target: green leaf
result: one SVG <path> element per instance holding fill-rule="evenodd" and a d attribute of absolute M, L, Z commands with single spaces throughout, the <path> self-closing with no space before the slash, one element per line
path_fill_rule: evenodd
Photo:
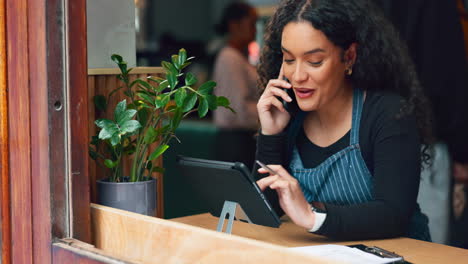
<path fill-rule="evenodd" d="M 176 69 L 179 69 L 180 67 L 181 64 L 182 66 L 182 63 L 179 63 L 179 55 L 172 55 L 171 57 L 173 65 L 174 65 Z"/>
<path fill-rule="evenodd" d="M 104 164 L 107 168 L 111 169 L 115 167 L 116 167 L 116 166 L 118 163 L 118 161 L 113 162 L 112 160 L 108 159 L 107 158 L 104 162 Z"/>
<path fill-rule="evenodd" d="M 218 105 L 217 104 L 217 97 L 214 95 L 208 95 L 204 98 L 207 100 L 208 104 L 209 110 L 216 110 Z"/>
<path fill-rule="evenodd" d="M 202 118 L 207 114 L 208 110 L 208 103 L 206 99 L 202 98 L 201 98 L 199 103 L 198 110 L 198 114 L 200 118 Z"/>
<path fill-rule="evenodd" d="M 122 78 L 125 78 L 125 76 L 123 76 L 128 74 L 127 67 L 127 62 L 123 61 L 119 63 L 118 62 L 118 67 L 119 67 L 121 72 Z"/>
<path fill-rule="evenodd" d="M 133 87 L 136 83 L 137 85 L 138 79 L 137 79 L 133 81 L 129 84 L 129 87 L 130 89 L 133 88 Z"/>
<path fill-rule="evenodd" d="M 160 77 L 156 77 L 148 76 L 147 79 L 151 81 L 155 82 L 159 84 L 163 81 L 164 81 L 164 79 Z"/>
<path fill-rule="evenodd" d="M 119 133 L 119 129 L 117 125 L 114 123 L 112 123 L 112 124 L 101 129 L 100 133 L 99 134 L 99 138 L 103 140 L 108 139 Z"/>
<path fill-rule="evenodd" d="M 119 144 L 121 139 L 120 135 L 118 133 L 116 134 L 115 134 L 112 136 L 110 141 L 112 146 L 115 146 Z"/>
<path fill-rule="evenodd" d="M 182 49 L 179 50 L 178 58 L 178 62 L 179 66 L 184 64 L 186 62 L 187 58 L 187 54 L 186 50 L 182 48 Z"/>
<path fill-rule="evenodd" d="M 128 97 L 133 97 L 133 92 L 129 91 L 125 91 L 123 92 L 125 96 L 126 95 Z"/>
<path fill-rule="evenodd" d="M 138 89 L 136 93 L 138 94 L 139 93 L 143 93 L 149 96 L 153 96 L 152 97 L 156 96 L 156 92 L 143 89 Z"/>
<path fill-rule="evenodd" d="M 169 86 L 171 90 L 175 88 L 178 82 L 177 78 L 177 74 L 169 73 L 168 72 L 167 77 L 166 75 L 169 85 Z"/>
<path fill-rule="evenodd" d="M 153 127 L 149 127 L 146 132 L 144 136 L 144 143 L 146 144 L 150 144 L 154 143 L 157 139 L 158 135 L 158 132 Z"/>
<path fill-rule="evenodd" d="M 183 106 L 183 112 L 187 112 L 191 110 L 192 110 L 196 103 L 197 99 L 197 95 L 195 93 L 191 93 L 185 98 Z"/>
<path fill-rule="evenodd" d="M 172 131 L 175 131 L 178 127 L 182 119 L 183 115 L 183 113 L 181 109 L 179 108 L 177 108 L 175 112 L 171 121 L 171 127 Z"/>
<path fill-rule="evenodd" d="M 116 54 L 112 54 L 111 58 L 112 60 L 113 61 L 117 64 L 121 63 L 123 60 L 123 59 L 120 55 Z"/>
<path fill-rule="evenodd" d="M 105 111 L 107 107 L 107 101 L 105 96 L 101 95 L 95 95 L 93 98 L 94 104 L 97 109 L 101 111 Z"/>
<path fill-rule="evenodd" d="M 123 126 L 123 124 L 130 120 L 136 115 L 137 111 L 138 110 L 132 109 L 130 109 L 125 111 L 121 114 L 120 115 L 118 120 L 116 120 L 119 126 Z"/>
<path fill-rule="evenodd" d="M 171 73 L 175 75 L 179 74 L 178 73 L 178 71 L 173 64 L 166 61 L 162 61 L 161 63 L 162 67 L 166 70 L 166 73 Z"/>
<path fill-rule="evenodd" d="M 137 95 L 144 100 L 145 100 L 145 102 L 150 104 L 150 105 L 154 106 L 154 100 L 151 96 L 144 92 L 138 92 Z"/>
<path fill-rule="evenodd" d="M 191 73 L 190 72 L 188 73 L 187 74 L 185 78 L 185 85 L 190 86 L 196 83 L 197 82 L 197 78 Z"/>
<path fill-rule="evenodd" d="M 156 89 L 149 83 L 140 79 L 138 79 L 134 81 L 139 84 L 139 86 L 145 89 L 151 91 Z"/>
<path fill-rule="evenodd" d="M 191 62 L 187 62 L 183 64 L 180 68 L 180 70 L 184 69 L 185 68 L 191 64 Z"/>
<path fill-rule="evenodd" d="M 164 108 L 170 100 L 170 94 L 165 94 L 162 100 L 163 106 Z"/>
<path fill-rule="evenodd" d="M 183 106 L 184 101 L 187 95 L 186 90 L 184 88 L 180 88 L 176 91 L 175 95 L 175 99 L 176 105 L 180 107 Z"/>
<path fill-rule="evenodd" d="M 230 105 L 230 104 L 229 100 L 225 97 L 224 96 L 221 96 L 217 97 L 217 105 L 219 106 L 226 107 Z"/>
<path fill-rule="evenodd" d="M 120 129 L 122 134 L 131 133 L 135 132 L 137 130 L 142 127 L 141 126 L 140 123 L 136 120 L 129 120 L 124 123 L 123 124 Z"/>
<path fill-rule="evenodd" d="M 165 80 L 161 82 L 157 88 L 156 92 L 157 91 L 159 93 L 163 91 L 165 89 L 169 87 L 169 82 L 166 80 Z"/>
<path fill-rule="evenodd" d="M 152 152 L 149 157 L 148 160 L 153 160 L 158 157 L 166 151 L 169 147 L 167 144 L 163 144 L 165 145 L 161 145 Z"/>
<path fill-rule="evenodd" d="M 99 119 L 95 121 L 95 123 L 98 127 L 103 128 L 113 125 L 115 125 L 115 122 L 111 120 L 107 119 Z"/>
<path fill-rule="evenodd" d="M 139 120 L 141 125 L 144 127 L 146 126 L 148 120 L 149 112 L 147 108 L 143 108 L 139 109 L 137 114 L 138 116 L 138 120 Z"/>
<path fill-rule="evenodd" d="M 121 101 L 116 105 L 116 107 L 114 111 L 114 119 L 117 123 L 119 119 L 120 120 L 122 115 L 123 115 L 127 108 L 126 101 L 126 99 L 125 99 Z"/>
<path fill-rule="evenodd" d="M 168 94 L 164 94 L 157 96 L 155 101 L 155 105 L 157 109 L 162 108 L 168 103 L 170 99 L 170 95 Z"/>
<path fill-rule="evenodd" d="M 202 84 L 198 90 L 200 94 L 207 95 L 212 94 L 213 90 L 216 85 L 216 82 L 212 81 L 208 81 L 203 84 Z"/>

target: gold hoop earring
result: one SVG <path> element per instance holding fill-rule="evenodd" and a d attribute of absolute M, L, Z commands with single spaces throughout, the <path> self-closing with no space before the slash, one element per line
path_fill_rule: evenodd
<path fill-rule="evenodd" d="M 350 76 L 351 74 L 352 76 L 353 69 L 352 71 L 352 67 L 348 67 L 350 68 L 346 69 L 345 73 Z"/>

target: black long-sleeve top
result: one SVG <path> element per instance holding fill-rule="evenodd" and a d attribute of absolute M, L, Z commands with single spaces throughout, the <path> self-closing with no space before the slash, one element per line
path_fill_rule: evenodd
<path fill-rule="evenodd" d="M 325 222 L 316 233 L 340 239 L 361 239 L 391 237 L 405 235 L 408 231 L 410 219 L 416 207 L 416 200 L 418 192 L 420 175 L 420 142 L 415 118 L 411 115 L 398 116 L 402 102 L 402 98 L 395 95 L 371 92 L 367 92 L 360 123 L 359 142 L 363 158 L 373 178 L 374 200 L 365 203 L 352 205 L 336 205 L 329 203 L 325 203 L 327 214 Z M 315 167 L 326 159 L 349 145 L 349 132 L 335 143 L 327 147 L 320 147 L 314 144 L 301 131 L 294 142 L 298 148 L 304 167 L 309 168 Z M 268 136 L 260 134 L 258 138 L 256 158 L 267 164 L 282 164 L 285 168 L 289 168 L 289 159 L 292 153 L 287 153 L 287 137 L 285 132 L 277 135 Z M 266 193 L 279 215 L 283 214 L 279 204 L 277 194 L 269 188 Z"/>

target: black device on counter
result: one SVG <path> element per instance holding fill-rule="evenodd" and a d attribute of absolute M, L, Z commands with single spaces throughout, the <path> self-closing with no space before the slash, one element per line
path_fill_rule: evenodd
<path fill-rule="evenodd" d="M 412 263 L 405 261 L 403 257 L 402 256 L 395 253 L 396 252 L 391 252 L 389 251 L 376 246 L 367 246 L 363 244 L 355 244 L 353 245 L 348 245 L 348 247 L 356 248 L 365 252 L 368 253 L 375 255 L 384 259 L 386 258 L 391 259 L 395 259 L 395 261 L 389 263 L 408 264 L 412 264 Z"/>
<path fill-rule="evenodd" d="M 181 180 L 180 184 L 186 184 L 192 188 L 194 192 L 206 207 L 205 209 L 213 215 L 219 217 L 225 201 L 231 201 L 239 204 L 251 221 L 255 224 L 273 227 L 279 227 L 281 222 L 278 216 L 266 198 L 261 191 L 245 165 L 239 162 L 234 162 L 236 163 L 177 156 L 178 171 L 181 173 Z"/>

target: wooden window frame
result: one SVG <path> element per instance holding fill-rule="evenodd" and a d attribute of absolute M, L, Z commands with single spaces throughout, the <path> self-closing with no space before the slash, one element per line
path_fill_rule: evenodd
<path fill-rule="evenodd" d="M 0 0 L 0 174 L 0 195 L 1 199 L 0 222 L 2 263 L 125 263 L 81 245 L 91 242 L 90 203 L 89 198 L 87 112 L 88 107 L 87 84 L 86 0 Z"/>

